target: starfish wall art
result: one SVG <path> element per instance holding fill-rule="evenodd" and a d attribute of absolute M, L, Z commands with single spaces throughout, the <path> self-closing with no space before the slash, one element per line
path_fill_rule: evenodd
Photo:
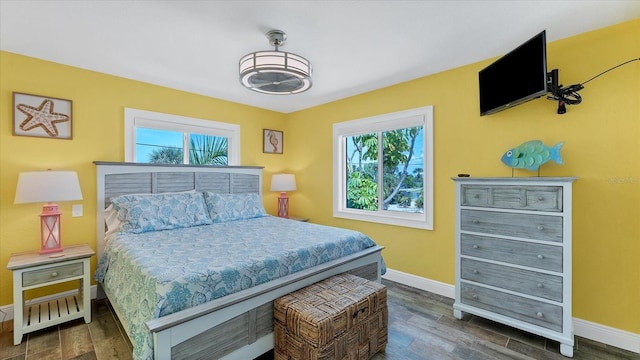
<path fill-rule="evenodd" d="M 72 139 L 71 125 L 72 117 L 72 102 L 69 100 L 25 94 L 14 92 L 14 135 L 64 139 Z"/>

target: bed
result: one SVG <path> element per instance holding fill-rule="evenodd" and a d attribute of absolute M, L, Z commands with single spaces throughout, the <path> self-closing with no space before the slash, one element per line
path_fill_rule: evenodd
<path fill-rule="evenodd" d="M 380 246 L 363 234 L 349 230 L 278 218 L 266 214 L 262 205 L 262 168 L 235 166 L 224 167 L 95 162 L 97 170 L 97 248 L 99 263 L 94 276 L 99 284 L 99 295 L 107 297 L 134 346 L 134 359 L 192 359 L 197 358 L 252 359 L 273 348 L 273 299 L 340 273 L 347 272 L 378 282 L 384 269 Z M 170 204 L 170 221 L 155 222 L 143 216 L 131 221 L 124 214 L 137 214 L 148 202 Z M 172 209 L 181 209 L 186 206 L 184 213 L 192 215 L 187 221 L 172 215 Z M 244 204 L 239 211 L 236 203 Z"/>

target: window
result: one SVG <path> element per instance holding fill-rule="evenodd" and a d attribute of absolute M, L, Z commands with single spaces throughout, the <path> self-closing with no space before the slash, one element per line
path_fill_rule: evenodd
<path fill-rule="evenodd" d="M 212 121 L 133 109 L 125 108 L 125 161 L 145 163 L 172 163 L 219 165 L 240 165 L 240 127 L 236 125 Z"/>
<path fill-rule="evenodd" d="M 334 169 L 333 212 L 335 217 L 426 229 L 433 229 L 433 110 L 432 106 L 415 109 L 368 118 L 339 123 L 333 125 L 334 151 Z"/>

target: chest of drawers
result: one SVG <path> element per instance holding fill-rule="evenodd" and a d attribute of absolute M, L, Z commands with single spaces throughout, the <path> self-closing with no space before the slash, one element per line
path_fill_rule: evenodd
<path fill-rule="evenodd" d="M 574 341 L 572 323 L 571 272 L 572 212 L 571 203 L 573 178 L 532 177 L 528 178 L 454 178 L 456 189 L 456 279 L 454 316 L 461 319 L 464 312 L 483 317 L 558 341 L 562 355 L 572 357 Z"/>

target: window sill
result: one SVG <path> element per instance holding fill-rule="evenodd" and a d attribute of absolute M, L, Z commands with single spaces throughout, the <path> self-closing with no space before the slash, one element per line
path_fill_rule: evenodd
<path fill-rule="evenodd" d="M 346 211 L 348 210 L 339 211 L 334 211 L 333 216 L 338 218 L 376 223 L 428 230 L 433 230 L 433 223 L 427 219 L 427 215 L 422 213 L 417 213 L 413 214 L 403 213 L 396 215 L 392 211 L 374 212 L 355 210 Z"/>

